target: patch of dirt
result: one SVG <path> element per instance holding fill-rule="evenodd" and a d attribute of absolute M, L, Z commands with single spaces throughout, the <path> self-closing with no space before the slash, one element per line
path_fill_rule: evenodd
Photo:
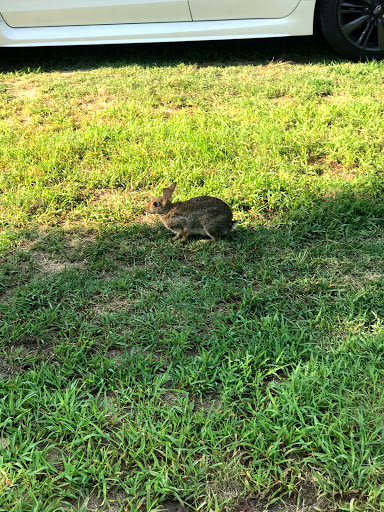
<path fill-rule="evenodd" d="M 111 437 L 116 444 L 121 444 L 121 438 L 118 434 L 121 430 L 124 418 L 131 417 L 135 414 L 134 408 L 121 404 L 116 394 L 112 391 L 108 391 L 98 397 L 96 393 L 92 393 L 94 399 L 96 403 L 96 405 L 103 414 L 104 418 L 109 422 L 111 428 L 113 428 L 113 432 L 111 432 Z"/>
<path fill-rule="evenodd" d="M 49 340 L 42 344 L 41 340 L 33 337 L 21 336 L 19 340 L 6 347 L 3 346 L 2 351 L 0 354 L 0 379 L 8 379 L 30 369 L 33 365 L 42 361 L 54 361 L 52 344 Z"/>
<path fill-rule="evenodd" d="M 29 82 L 25 80 L 19 79 L 21 80 L 15 80 L 7 84 L 11 87 L 13 96 L 19 99 L 24 99 L 28 100 L 33 99 L 40 94 L 40 88 Z"/>
<path fill-rule="evenodd" d="M 197 108 L 197 106 L 192 104 L 191 104 L 186 105 L 164 106 L 154 110 L 157 110 L 162 114 L 165 119 L 167 119 L 175 115 L 177 115 L 186 111 L 191 112 Z"/>
<path fill-rule="evenodd" d="M 257 500 L 251 499 L 246 502 L 247 509 L 242 508 L 244 505 L 237 506 L 233 512 L 320 512 L 329 510 L 328 502 L 326 500 L 322 500 L 313 502 L 313 498 L 308 501 L 304 499 L 298 503 L 293 499 L 280 500 L 270 505 L 265 500 Z"/>
<path fill-rule="evenodd" d="M 135 346 L 127 346 L 125 350 L 119 349 L 111 349 L 107 351 L 104 355 L 105 357 L 113 362 L 118 366 L 121 366 L 127 358 L 131 358 L 138 355 L 142 353 L 142 351 L 139 347 Z"/>
<path fill-rule="evenodd" d="M 326 177 L 333 179 L 337 178 L 341 178 L 347 181 L 351 181 L 356 178 L 357 170 L 330 159 L 324 158 L 317 159 L 316 157 L 309 157 L 307 162 L 315 167 L 318 166 L 316 170 L 317 174 Z"/>
<path fill-rule="evenodd" d="M 98 398 L 98 401 L 100 409 L 105 415 L 116 415 L 121 409 L 118 404 L 115 394 L 111 392 L 108 392 Z"/>
<path fill-rule="evenodd" d="M 257 499 L 251 498 L 240 502 L 233 510 L 233 512 L 320 512 L 329 510 L 329 502 L 322 498 L 318 499 L 318 490 L 313 480 L 308 475 L 308 479 L 303 481 L 298 496 L 289 498 L 288 496 L 269 505 L 269 501 L 265 499 Z"/>
<path fill-rule="evenodd" d="M 187 508 L 179 503 L 172 500 L 167 500 L 161 504 L 161 509 L 160 507 L 159 512 L 188 512 L 193 510 L 189 507 Z"/>
<path fill-rule="evenodd" d="M 17 289 L 17 287 L 10 287 L 5 289 L 0 292 L 0 301 L 2 302 L 6 302 L 10 299 L 11 299 Z"/>
<path fill-rule="evenodd" d="M 38 246 L 43 243 L 45 247 L 50 244 L 44 240 L 49 239 L 50 233 L 47 231 L 40 230 L 34 239 L 30 240 L 21 239 L 14 245 L 18 250 L 29 254 L 32 262 L 38 265 L 43 273 L 60 272 L 66 268 L 85 268 L 86 264 L 86 260 L 75 261 L 71 261 L 72 255 L 76 252 L 81 252 L 96 241 L 97 237 L 97 233 L 91 232 L 83 232 L 77 233 L 72 230 L 69 230 L 63 233 L 64 240 L 63 249 L 67 258 L 65 261 L 50 256 L 45 250 Z M 75 257 L 74 259 L 79 259 Z"/>
<path fill-rule="evenodd" d="M 122 189 L 102 189 L 98 190 L 93 190 L 89 202 L 91 205 L 99 203 L 104 207 L 115 211 L 118 207 L 119 208 L 130 200 L 126 190 Z"/>
<path fill-rule="evenodd" d="M 346 181 L 351 181 L 356 178 L 357 173 L 356 170 L 346 167 L 340 163 L 332 162 L 329 165 L 328 170 L 324 172 L 324 176 L 328 176 L 331 178 L 341 178 Z"/>
<path fill-rule="evenodd" d="M 184 392 L 170 391 L 169 392 L 165 392 L 160 395 L 159 399 L 161 403 L 170 407 L 174 406 L 179 405 L 181 400 L 188 394 Z"/>
<path fill-rule="evenodd" d="M 199 351 L 197 347 L 196 346 L 189 349 L 185 352 L 185 356 L 189 358 L 195 358 L 199 356 Z"/>
<path fill-rule="evenodd" d="M 285 497 L 276 501 L 276 498 L 263 498 L 245 497 L 249 492 L 245 483 L 240 477 L 223 475 L 218 472 L 217 477 L 206 484 L 206 492 L 207 498 L 217 498 L 219 502 L 225 504 L 222 508 L 223 512 L 285 512 L 325 512 L 330 510 L 330 502 L 324 498 L 319 498 L 319 492 L 314 478 L 309 474 L 303 478 L 299 485 L 298 492 L 295 496 Z"/>
<path fill-rule="evenodd" d="M 10 445 L 10 440 L 8 438 L 4 437 L 0 437 L 0 448 L 4 450 Z"/>
<path fill-rule="evenodd" d="M 281 96 L 279 97 L 271 98 L 271 101 L 275 104 L 279 106 L 286 106 L 284 105 L 294 106 L 298 105 L 297 101 L 293 98 L 289 96 Z"/>
<path fill-rule="evenodd" d="M 122 492 L 109 492 L 106 499 L 90 495 L 89 497 L 76 503 L 75 500 L 69 500 L 68 504 L 62 504 L 59 511 L 66 512 L 78 512 L 79 509 L 89 512 L 128 512 L 131 510 L 131 506 L 127 502 L 126 494 Z M 192 512 L 192 509 L 184 506 L 173 500 L 167 500 L 155 509 L 159 512 Z"/>
<path fill-rule="evenodd" d="M 6 380 L 7 379 L 12 377 L 18 373 L 17 368 L 14 367 L 16 366 L 11 365 L 5 361 L 4 360 L 0 360 L 0 379 Z"/>
<path fill-rule="evenodd" d="M 83 248 L 96 242 L 98 236 L 94 233 L 90 233 L 80 236 L 74 233 L 65 233 L 66 245 L 70 249 L 76 249 Z"/>
<path fill-rule="evenodd" d="M 243 504 L 245 505 L 241 505 L 236 508 L 236 512 L 253 512 L 252 508 L 247 504 Z"/>
<path fill-rule="evenodd" d="M 116 105 L 116 99 L 105 91 L 104 90 L 100 90 L 97 96 L 90 95 L 82 97 L 80 101 L 74 106 L 75 110 L 72 114 L 73 121 L 75 128 L 80 129 L 84 124 L 87 115 L 94 115 L 102 117 L 104 122 L 108 124 L 112 124 L 116 123 L 116 118 L 109 119 L 107 114 L 105 112 Z M 78 85 L 74 85 L 74 87 L 78 87 Z"/>
<path fill-rule="evenodd" d="M 167 369 L 168 368 L 170 364 L 169 360 L 166 356 L 164 352 L 162 350 L 158 350 L 154 352 L 152 352 L 152 359 L 158 362 L 162 361 L 162 367 L 163 369 Z"/>
<path fill-rule="evenodd" d="M 115 313 L 132 310 L 134 308 L 135 302 L 139 302 L 138 300 L 134 301 L 135 300 L 119 299 L 112 299 L 107 303 L 95 304 L 92 309 L 95 313 L 99 315 L 103 315 L 115 312 Z"/>
<path fill-rule="evenodd" d="M 123 505 L 126 500 L 126 494 L 122 492 L 109 492 L 106 498 L 93 496 L 92 494 L 86 498 L 77 501 L 75 500 L 70 500 L 66 503 L 62 503 L 59 510 L 63 512 L 78 512 L 80 509 L 85 512 L 123 512 L 128 511 L 128 507 Z"/>
<path fill-rule="evenodd" d="M 123 350 L 116 349 L 111 350 L 113 349 L 107 351 L 104 355 L 106 358 L 110 360 L 118 366 L 122 366 L 124 362 L 124 359 L 126 359 L 127 355 Z"/>
<path fill-rule="evenodd" d="M 245 484 L 240 479 L 230 478 L 224 478 L 218 474 L 218 478 L 212 481 L 206 483 L 206 489 L 207 497 L 211 499 L 214 498 L 219 498 L 220 502 L 226 502 L 224 501 L 239 499 L 244 496 L 245 490 Z"/>
<path fill-rule="evenodd" d="M 327 102 L 330 103 L 342 103 L 353 102 L 357 101 L 356 99 L 351 96 L 344 93 L 340 93 L 338 94 L 327 94 L 323 96 L 322 95 L 322 100 Z"/>
<path fill-rule="evenodd" d="M 115 98 L 101 89 L 97 96 L 84 96 L 78 104 L 78 107 L 83 110 L 93 110 L 97 111 L 104 110 L 111 107 L 115 104 Z"/>
<path fill-rule="evenodd" d="M 50 464 L 55 468 L 55 470 L 59 472 L 64 471 L 65 468 L 63 460 L 63 455 L 60 449 L 56 448 L 53 448 L 49 449 L 46 455 L 46 461 Z"/>
<path fill-rule="evenodd" d="M 384 278 L 384 274 L 376 274 L 368 272 L 357 274 L 359 273 L 343 274 L 338 275 L 338 281 L 336 289 L 340 289 L 340 285 L 347 287 L 353 286 L 356 290 L 357 289 L 365 288 L 370 282 L 374 282 L 373 283 L 382 281 Z M 336 265 L 328 265 L 329 268 L 336 269 L 340 267 Z"/>
<path fill-rule="evenodd" d="M 42 360 L 46 361 L 53 360 L 54 356 L 51 340 L 47 340 L 43 343 L 39 338 L 31 336 L 31 337 L 23 335 L 19 340 L 8 347 L 4 358 L 4 363 L 8 365 L 12 370 L 11 376 L 31 368 L 32 364 Z M 0 375 L 1 373 L 1 361 L 0 363 Z"/>
<path fill-rule="evenodd" d="M 125 350 L 117 349 L 111 349 L 107 351 L 103 356 L 107 358 L 112 361 L 118 366 L 122 366 L 127 358 L 131 358 L 140 355 L 144 356 L 150 354 L 145 351 L 145 347 L 138 347 L 133 345 L 131 346 L 127 346 Z M 162 368 L 168 368 L 169 364 L 169 361 L 165 355 L 162 350 L 153 351 L 151 350 L 152 359 L 159 362 L 162 361 Z"/>
<path fill-rule="evenodd" d="M 48 235 L 46 231 L 42 230 L 37 230 L 34 234 L 34 238 L 30 239 L 21 238 L 15 242 L 15 248 L 24 252 L 27 252 L 31 250 L 37 244 L 43 241 Z"/>
<path fill-rule="evenodd" d="M 21 353 L 33 354 L 45 352 L 49 349 L 51 349 L 52 345 L 51 341 L 46 340 L 42 341 L 40 337 L 31 335 L 21 335 L 17 342 L 13 343 L 11 351 L 17 348 L 21 348 Z"/>
<path fill-rule="evenodd" d="M 50 257 L 45 253 L 40 251 L 32 252 L 33 261 L 37 264 L 39 268 L 41 273 L 46 274 L 50 274 L 59 273 L 67 269 L 83 269 L 87 266 L 85 262 L 72 262 L 66 261 L 64 262 Z"/>
<path fill-rule="evenodd" d="M 46 456 L 46 461 L 53 465 L 58 465 L 62 463 L 62 452 L 57 448 L 53 448 L 49 450 Z"/>
<path fill-rule="evenodd" d="M 222 403 L 220 399 L 218 398 L 211 397 L 209 398 L 204 398 L 199 401 L 201 402 L 195 401 L 194 404 L 194 412 L 199 412 L 203 410 L 205 414 L 207 414 L 212 411 L 213 412 L 217 410 L 221 410 L 222 408 Z"/>

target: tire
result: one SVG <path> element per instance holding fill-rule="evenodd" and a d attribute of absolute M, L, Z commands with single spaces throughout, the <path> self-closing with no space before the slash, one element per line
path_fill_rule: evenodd
<path fill-rule="evenodd" d="M 316 7 L 316 21 L 319 23 L 322 34 L 331 47 L 335 50 L 342 56 L 353 60 L 380 59 L 384 58 L 384 0 L 319 0 Z"/>

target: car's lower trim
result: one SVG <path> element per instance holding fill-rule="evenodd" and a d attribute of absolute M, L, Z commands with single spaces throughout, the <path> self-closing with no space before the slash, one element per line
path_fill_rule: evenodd
<path fill-rule="evenodd" d="M 293 13 L 287 18 L 211 21 L 112 25 L 53 27 L 10 28 L 0 16 L 0 46 L 9 47 L 48 46 L 91 44 L 110 44 L 150 42 L 168 42 L 187 41 L 276 37 L 303 35 L 311 35 L 313 31 L 313 20 L 315 1 L 307 0 L 300 3 Z"/>

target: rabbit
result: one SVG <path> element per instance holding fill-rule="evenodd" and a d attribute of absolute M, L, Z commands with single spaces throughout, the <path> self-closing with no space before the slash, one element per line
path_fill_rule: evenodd
<path fill-rule="evenodd" d="M 147 213 L 159 215 L 161 221 L 165 227 L 176 234 L 174 238 L 176 240 L 182 237 L 182 241 L 186 241 L 189 235 L 202 235 L 210 238 L 201 240 L 202 242 L 208 242 L 216 241 L 234 229 L 238 222 L 232 219 L 232 212 L 229 206 L 223 201 L 215 197 L 207 196 L 200 196 L 192 198 L 186 201 L 172 203 L 171 199 L 176 187 L 176 183 L 172 183 L 168 188 L 164 188 L 162 196 L 156 197 L 148 202 L 145 208 Z"/>

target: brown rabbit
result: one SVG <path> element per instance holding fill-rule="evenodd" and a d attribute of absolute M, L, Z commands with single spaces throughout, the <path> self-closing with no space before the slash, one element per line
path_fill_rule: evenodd
<path fill-rule="evenodd" d="M 182 237 L 182 241 L 186 241 L 189 235 L 200 235 L 210 237 L 201 241 L 208 242 L 215 241 L 230 232 L 239 223 L 232 220 L 232 212 L 229 206 L 224 202 L 216 197 L 204 196 L 195 197 L 186 201 L 171 203 L 171 197 L 176 187 L 176 183 L 172 183 L 169 187 L 163 189 L 163 196 L 157 197 L 148 202 L 145 208 L 146 212 L 159 215 L 161 221 L 166 228 L 176 233 L 175 239 Z"/>

